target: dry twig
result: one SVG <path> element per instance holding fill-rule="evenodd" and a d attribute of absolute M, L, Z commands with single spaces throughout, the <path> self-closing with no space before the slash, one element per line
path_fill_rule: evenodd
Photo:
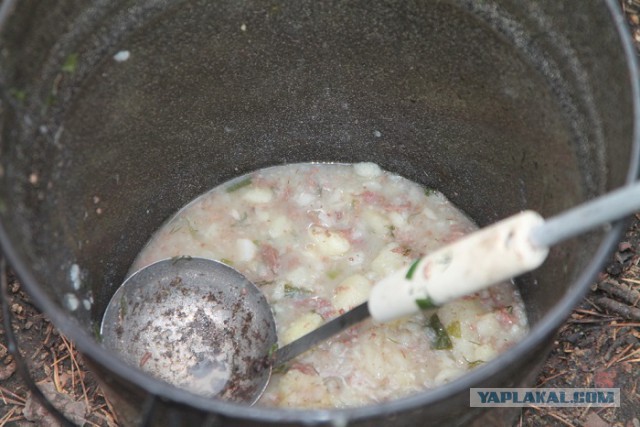
<path fill-rule="evenodd" d="M 545 411 L 540 408 L 540 407 L 533 405 L 528 405 L 532 408 L 535 409 L 541 413 L 542 415 L 549 416 L 559 421 L 569 427 L 576 427 L 575 425 L 570 422 L 570 421 L 559 415 L 553 412 Z"/>
<path fill-rule="evenodd" d="M 608 369 L 609 368 L 614 364 L 620 362 L 621 360 L 625 355 L 633 346 L 633 344 L 630 344 L 622 350 L 618 355 L 610 360 L 605 367 Z"/>
<path fill-rule="evenodd" d="M 632 288 L 611 280 L 607 280 L 609 281 L 604 281 L 598 284 L 598 288 L 619 299 L 633 306 L 637 304 L 640 299 L 640 293 Z"/>
<path fill-rule="evenodd" d="M 540 387 L 546 383 L 551 380 L 567 374 L 569 372 L 565 371 L 561 371 L 549 377 L 547 377 L 542 381 L 537 384 L 536 387 Z"/>
<path fill-rule="evenodd" d="M 628 319 L 636 320 L 640 320 L 640 309 L 635 307 L 630 306 L 619 302 L 606 297 L 602 297 L 598 299 L 598 303 L 604 308 L 609 311 L 614 312 Z"/>
<path fill-rule="evenodd" d="M 75 347 L 62 334 L 60 336 L 70 356 L 72 363 L 72 380 L 73 384 L 72 387 L 75 388 L 75 381 L 74 368 L 78 375 L 80 384 L 83 392 L 83 396 L 88 409 L 91 407 L 88 397 L 83 373 L 77 361 L 76 356 Z"/>

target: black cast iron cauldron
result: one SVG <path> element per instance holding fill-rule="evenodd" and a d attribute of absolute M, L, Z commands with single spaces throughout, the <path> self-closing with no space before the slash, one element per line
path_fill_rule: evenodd
<path fill-rule="evenodd" d="M 550 348 L 551 337 L 584 293 L 619 236 L 623 225 L 580 237 L 554 248 L 544 267 L 519 279 L 532 327 L 530 335 L 508 353 L 446 386 L 387 403 L 354 409 L 303 411 L 243 407 L 196 397 L 146 376 L 105 352 L 94 335 L 108 300 L 118 287 L 131 261 L 154 230 L 178 208 L 206 190 L 234 176 L 269 165 L 303 161 L 376 162 L 385 168 L 442 191 L 482 226 L 527 207 L 548 216 L 635 179 L 638 165 L 638 75 L 633 49 L 615 1 L 441 0 L 337 0 L 95 1 L 63 0 L 54 2 L 18 1 L 1 31 L 0 85 L 1 99 L 0 239 L 4 253 L 32 298 L 85 355 L 126 423 L 136 423 L 145 407 L 152 424 L 248 426 L 253 425 L 503 425 L 513 418 L 514 411 L 469 409 L 469 387 L 530 386 Z"/>

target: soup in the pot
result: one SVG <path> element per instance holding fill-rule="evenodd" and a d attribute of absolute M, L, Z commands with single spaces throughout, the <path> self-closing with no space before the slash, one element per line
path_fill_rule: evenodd
<path fill-rule="evenodd" d="M 201 196 L 181 210 L 157 232 L 135 261 L 132 271 L 158 260 L 185 255 L 216 259 L 233 266 L 261 288 L 272 306 L 276 321 L 280 346 L 290 342 L 367 299 L 371 288 L 377 280 L 475 229 L 475 225 L 440 193 L 384 171 L 372 163 L 354 164 L 294 164 L 263 169 L 224 184 Z M 392 399 L 445 383 L 488 361 L 523 337 L 528 328 L 522 300 L 512 283 L 504 283 L 441 307 L 435 312 L 423 313 L 385 324 L 377 324 L 370 319 L 327 341 L 299 357 L 275 373 L 258 405 L 304 408 L 353 407 Z"/>

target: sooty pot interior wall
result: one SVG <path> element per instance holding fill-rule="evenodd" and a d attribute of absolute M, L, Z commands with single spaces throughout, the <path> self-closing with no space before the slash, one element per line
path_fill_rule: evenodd
<path fill-rule="evenodd" d="M 14 181 L 8 191 L 17 202 L 14 233 L 30 236 L 29 245 L 21 249 L 33 263 L 36 275 L 52 286 L 44 291 L 61 304 L 67 304 L 69 295 L 93 299 L 89 311 L 81 304 L 74 314 L 91 331 L 134 257 L 151 233 L 173 212 L 200 193 L 232 177 L 267 165 L 310 161 L 343 162 L 369 161 L 442 191 L 482 225 L 527 207 L 549 214 L 564 209 L 611 184 L 605 175 L 606 151 L 571 115 L 579 115 L 584 101 L 567 73 L 566 82 L 549 82 L 537 56 L 526 54 L 500 25 L 508 25 L 478 5 L 437 1 L 357 1 L 345 2 L 189 1 L 171 5 L 113 7 L 88 14 L 76 30 L 55 41 L 54 55 L 46 56 L 37 36 L 16 34 L 16 40 L 33 44 L 23 57 L 39 58 L 42 79 L 38 83 L 22 82 L 36 89 L 23 108 L 32 117 L 28 124 L 17 114 L 6 119 L 20 131 L 5 131 L 5 141 L 18 141 L 4 148 L 14 163 L 5 166 L 6 176 Z M 532 319 L 540 317 L 561 295 L 593 252 L 574 242 L 558 249 L 539 275 L 542 288 L 526 291 Z M 39 35 L 64 31 L 54 25 L 36 27 L 47 19 L 35 14 L 32 28 Z M 566 73 L 561 53 L 552 50 L 544 60 Z M 123 49 L 131 56 L 119 63 L 112 56 Z M 73 272 L 79 272 L 80 290 L 73 290 Z M 26 178 L 33 172 L 39 177 L 37 185 Z M 474 7 L 481 20 L 469 14 Z M 621 176 L 612 176 L 617 186 Z"/>

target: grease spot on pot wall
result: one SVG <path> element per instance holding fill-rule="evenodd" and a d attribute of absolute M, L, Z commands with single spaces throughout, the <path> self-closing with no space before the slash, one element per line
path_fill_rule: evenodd
<path fill-rule="evenodd" d="M 80 289 L 81 285 L 80 268 L 76 263 L 72 264 L 69 270 L 69 277 L 71 281 L 73 287 L 76 291 Z"/>
<path fill-rule="evenodd" d="M 127 61 L 130 57 L 130 52 L 127 50 L 121 50 L 114 55 L 113 58 L 116 62 L 122 62 Z"/>
<path fill-rule="evenodd" d="M 79 301 L 76 295 L 72 293 L 66 293 L 63 298 L 63 303 L 68 310 L 72 311 L 72 312 L 77 310 L 79 306 Z"/>

